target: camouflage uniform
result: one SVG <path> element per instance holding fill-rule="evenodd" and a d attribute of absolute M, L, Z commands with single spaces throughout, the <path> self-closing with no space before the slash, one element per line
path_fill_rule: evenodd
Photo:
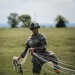
<path fill-rule="evenodd" d="M 28 38 L 27 42 L 26 42 L 26 47 L 25 50 L 21 53 L 22 58 L 24 58 L 25 55 L 29 47 L 30 48 L 32 47 L 35 48 L 34 52 L 41 53 L 45 54 L 49 52 L 46 51 L 46 45 L 47 45 L 46 39 L 45 39 L 45 36 L 43 34 L 40 33 L 36 35 L 34 38 L 33 35 Z M 33 62 L 33 67 L 32 68 L 33 73 L 40 74 L 40 71 L 41 71 L 42 65 L 46 62 L 43 62 L 43 61 L 37 58 L 38 59 L 38 61 L 36 59 L 34 55 L 32 55 L 32 62 Z M 52 56 L 47 56 L 49 59 L 46 58 L 48 61 L 52 61 L 54 65 L 54 68 L 60 68 L 58 67 L 58 60 L 57 59 L 56 56 L 52 55 Z M 54 61 L 54 60 L 56 60 Z M 41 63 L 39 64 L 39 63 Z M 39 61 L 39 62 L 38 62 Z M 40 65 L 41 64 L 41 65 Z"/>
<path fill-rule="evenodd" d="M 52 62 L 54 66 L 54 69 L 58 69 L 59 68 L 58 65 L 58 61 L 56 56 L 54 55 L 50 55 L 49 54 L 46 50 L 46 46 L 47 44 L 46 39 L 44 35 L 40 33 L 39 33 L 34 36 L 32 35 L 27 39 L 26 44 L 25 50 L 21 53 L 21 56 L 23 59 L 26 53 L 29 48 L 35 48 L 34 52 L 39 53 L 42 55 L 42 56 L 47 57 L 45 59 L 49 61 L 53 61 Z M 32 59 L 33 67 L 32 68 L 33 74 L 40 74 L 40 73 L 42 66 L 45 62 L 34 56 L 36 55 L 32 54 Z M 30 25 L 29 29 L 31 30 L 40 28 L 39 24 L 36 22 L 32 22 Z M 49 56 L 46 56 L 48 53 Z M 43 54 L 41 54 L 41 53 L 42 53 Z M 36 58 L 37 58 L 37 59 L 36 60 Z M 45 55 L 45 54 L 46 54 L 46 55 Z"/>
<path fill-rule="evenodd" d="M 46 51 L 46 47 L 47 43 L 44 35 L 40 33 L 38 34 L 34 37 L 33 36 L 33 35 L 29 37 L 26 43 L 26 47 L 24 51 L 21 53 L 21 57 L 24 58 L 25 55 L 29 47 L 30 49 L 31 47 L 35 48 L 34 52 L 41 53 L 45 53 Z M 40 73 L 41 67 L 42 64 L 43 66 L 43 62 L 41 61 L 40 60 L 41 65 L 39 64 L 33 55 L 31 56 L 33 56 L 32 60 L 33 64 L 33 69 L 32 67 L 33 73 Z"/>

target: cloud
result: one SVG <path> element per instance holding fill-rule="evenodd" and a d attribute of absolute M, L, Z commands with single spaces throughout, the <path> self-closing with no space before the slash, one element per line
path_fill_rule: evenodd
<path fill-rule="evenodd" d="M 59 3 L 66 2 L 64 3 L 68 2 L 71 2 L 75 0 L 23 0 L 21 1 L 30 2 L 43 2 L 54 3 Z"/>
<path fill-rule="evenodd" d="M 18 15 L 23 14 L 27 14 L 31 15 L 31 16 L 34 21 L 34 13 L 36 16 L 36 20 L 40 22 L 54 22 L 55 17 L 60 14 L 61 15 L 62 15 L 68 18 L 69 20 L 70 18 L 72 22 L 73 21 L 74 21 L 75 19 L 73 18 L 73 19 L 73 20 L 72 19 L 73 16 L 74 18 L 75 8 L 75 0 L 1 0 L 0 3 L 0 17 L 7 19 L 6 17 L 11 13 L 14 12 L 20 14 Z"/>

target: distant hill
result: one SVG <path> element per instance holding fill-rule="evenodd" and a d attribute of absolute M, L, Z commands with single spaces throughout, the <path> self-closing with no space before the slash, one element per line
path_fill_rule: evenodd
<path fill-rule="evenodd" d="M 43 27 L 55 27 L 55 24 L 43 23 L 41 23 L 40 26 Z M 9 28 L 11 26 L 7 23 L 5 24 L 0 24 L 0 28 Z M 75 27 L 75 23 L 69 23 L 65 26 L 70 27 Z M 16 25 L 19 27 L 21 27 L 21 25 Z"/>
<path fill-rule="evenodd" d="M 41 27 L 55 27 L 55 24 L 50 24 L 46 23 L 42 24 L 44 23 L 40 24 Z"/>
<path fill-rule="evenodd" d="M 43 27 L 55 27 L 55 24 L 39 24 Z M 75 27 L 75 23 L 69 23 L 65 25 L 68 27 Z"/>
<path fill-rule="evenodd" d="M 69 23 L 65 26 L 70 27 L 75 27 L 75 23 Z"/>
<path fill-rule="evenodd" d="M 10 25 L 6 23 L 4 24 L 0 24 L 0 28 L 9 28 L 10 26 Z"/>

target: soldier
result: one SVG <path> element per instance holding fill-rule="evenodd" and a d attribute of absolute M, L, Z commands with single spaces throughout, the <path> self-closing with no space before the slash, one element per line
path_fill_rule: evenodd
<path fill-rule="evenodd" d="M 36 60 L 35 56 L 33 54 L 34 51 L 35 53 L 46 53 L 47 51 L 46 51 L 46 45 L 47 45 L 46 38 L 45 38 L 45 35 L 43 35 L 43 34 L 39 33 L 38 29 L 41 27 L 39 25 L 37 22 L 33 22 L 31 23 L 29 28 L 32 31 L 32 35 L 27 39 L 27 41 L 26 41 L 26 47 L 25 47 L 25 50 L 17 57 L 16 61 L 19 61 L 20 60 L 20 58 L 24 58 L 27 51 L 28 50 L 31 52 L 31 55 L 32 55 L 32 63 L 34 64 L 32 65 L 33 67 L 32 67 L 33 74 L 40 75 L 40 72 L 43 65 L 44 63 L 42 60 L 39 59 L 37 57 L 38 61 Z M 54 68 L 57 73 L 61 72 L 59 71 L 58 62 L 54 61 L 51 60 L 52 58 L 50 59 L 53 63 L 54 64 Z M 55 58 L 57 60 L 57 58 L 56 57 L 52 57 Z M 38 62 L 39 61 L 39 62 Z M 40 65 L 41 64 L 41 65 Z"/>

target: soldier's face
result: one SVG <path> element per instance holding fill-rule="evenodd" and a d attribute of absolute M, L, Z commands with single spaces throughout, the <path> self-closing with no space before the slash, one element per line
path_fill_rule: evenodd
<path fill-rule="evenodd" d="M 38 29 L 32 29 L 32 31 L 34 35 L 38 33 Z"/>

